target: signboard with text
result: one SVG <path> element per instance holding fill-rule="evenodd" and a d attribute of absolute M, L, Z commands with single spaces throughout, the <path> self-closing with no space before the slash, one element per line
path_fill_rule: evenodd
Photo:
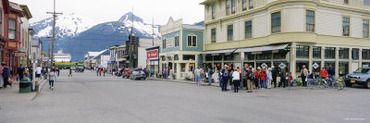
<path fill-rule="evenodd" d="M 152 60 L 158 59 L 158 50 L 149 50 L 151 51 L 147 51 L 147 59 L 148 57 L 151 61 Z"/>

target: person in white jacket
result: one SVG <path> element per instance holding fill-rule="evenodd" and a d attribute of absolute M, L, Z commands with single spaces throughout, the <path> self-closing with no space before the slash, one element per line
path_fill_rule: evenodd
<path fill-rule="evenodd" d="M 271 70 L 273 69 L 269 68 L 266 70 L 267 87 L 267 89 L 271 89 L 272 73 Z"/>
<path fill-rule="evenodd" d="M 238 93 L 239 88 L 240 84 L 240 74 L 238 69 L 235 69 L 232 73 L 232 79 L 234 86 L 234 93 Z"/>

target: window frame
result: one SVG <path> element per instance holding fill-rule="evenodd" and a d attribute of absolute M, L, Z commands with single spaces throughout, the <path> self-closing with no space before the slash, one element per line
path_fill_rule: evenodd
<path fill-rule="evenodd" d="M 296 48 L 296 58 L 300 58 L 305 59 L 309 58 L 309 48 L 311 47 L 304 45 L 297 45 Z"/>
<path fill-rule="evenodd" d="M 197 47 L 197 35 L 193 34 L 189 34 L 188 36 L 187 34 L 187 47 Z M 189 39 L 190 36 L 190 41 Z M 194 40 L 195 37 L 195 42 Z"/>
<path fill-rule="evenodd" d="M 227 7 L 225 7 L 226 11 L 226 15 L 230 15 L 231 11 L 230 12 L 231 8 L 231 1 L 229 0 L 224 1 L 226 2 L 225 6 Z"/>
<path fill-rule="evenodd" d="M 253 25 L 252 20 L 247 20 L 249 21 L 245 21 L 244 25 L 245 23 L 245 30 L 244 28 L 245 34 L 244 32 L 245 39 L 249 39 L 253 38 L 253 34 L 252 36 L 253 32 Z"/>
<path fill-rule="evenodd" d="M 214 4 L 211 5 L 211 10 L 212 12 L 211 13 L 212 19 L 215 19 L 216 7 L 216 5 Z"/>
<path fill-rule="evenodd" d="M 163 39 L 162 42 L 162 49 L 166 49 L 167 48 L 166 45 L 166 39 Z"/>
<path fill-rule="evenodd" d="M 272 13 L 271 14 L 271 33 L 277 33 L 281 32 L 281 11 L 276 12 Z M 273 22 L 274 24 L 274 19 L 278 19 L 279 21 L 278 20 L 279 24 L 275 25 L 274 26 Z M 273 15 L 277 15 L 278 13 L 279 17 L 273 17 Z M 274 28 L 276 28 L 279 27 L 278 30 L 274 31 Z"/>
<path fill-rule="evenodd" d="M 242 0 L 242 11 L 246 11 L 248 7 L 247 0 Z"/>
<path fill-rule="evenodd" d="M 231 2 L 230 6 L 231 4 L 231 14 L 235 14 L 236 12 L 236 0 L 232 0 L 229 2 Z"/>
<path fill-rule="evenodd" d="M 306 10 L 306 32 L 315 32 L 315 21 L 316 23 L 315 17 L 315 13 L 316 15 L 315 11 L 311 10 Z M 309 21 L 307 20 L 312 19 L 313 23 L 309 23 Z M 309 26 L 312 26 L 312 30 L 309 29 Z M 312 12 L 312 16 L 311 14 L 310 16 L 311 13 L 308 12 Z"/>
<path fill-rule="evenodd" d="M 325 47 L 324 56 L 325 59 L 336 59 L 336 47 Z M 329 57 L 328 54 L 333 55 L 333 57 Z M 330 48 L 331 51 L 329 51 Z M 335 54 L 332 54 L 333 53 Z"/>
<path fill-rule="evenodd" d="M 175 42 L 175 47 L 179 47 L 180 46 L 180 42 L 179 39 L 180 41 L 179 36 L 175 36 L 174 38 Z"/>
<path fill-rule="evenodd" d="M 252 0 L 248 0 L 248 7 L 249 9 L 253 9 L 254 7 L 253 1 L 254 2 L 253 0 Z"/>
<path fill-rule="evenodd" d="M 234 32 L 233 29 L 233 24 L 229 24 L 231 25 L 227 25 L 227 32 L 226 30 L 227 34 L 227 41 L 233 41 L 234 37 L 233 39 L 234 34 L 233 36 L 234 33 L 232 32 Z M 230 36 L 229 32 L 230 34 L 230 28 L 228 27 L 231 27 L 231 36 Z"/>
<path fill-rule="evenodd" d="M 8 31 L 8 38 L 11 40 L 15 40 L 16 38 L 16 32 L 17 34 L 16 30 L 17 28 L 16 27 L 17 23 L 16 25 L 16 20 L 14 19 L 9 19 L 9 21 L 8 26 L 9 24 Z M 10 27 L 13 27 L 10 25 L 13 20 L 14 22 L 14 29 Z M 13 37 L 11 38 L 10 36 L 11 32 L 14 32 L 14 39 Z"/>
<path fill-rule="evenodd" d="M 342 17 L 342 36 L 350 36 L 350 30 L 351 32 L 350 27 L 350 17 Z M 348 30 L 348 34 L 345 33 L 345 28 L 349 29 Z M 349 22 L 346 21 L 347 19 L 348 21 Z"/>
<path fill-rule="evenodd" d="M 216 43 L 217 37 L 217 32 L 216 28 L 212 28 L 211 31 L 211 43 Z"/>
<path fill-rule="evenodd" d="M 369 38 L 369 20 L 367 19 L 363 19 L 362 32 L 363 35 L 362 38 Z M 367 31 L 367 33 L 364 32 Z M 365 23 L 366 22 L 368 23 Z"/>

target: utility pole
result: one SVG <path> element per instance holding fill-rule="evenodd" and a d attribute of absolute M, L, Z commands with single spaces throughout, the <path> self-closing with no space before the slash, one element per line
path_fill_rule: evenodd
<path fill-rule="evenodd" d="M 57 15 L 61 15 L 64 13 L 56 13 L 55 10 L 55 0 L 54 1 L 54 5 L 53 7 L 54 11 L 52 12 L 47 12 L 47 14 L 52 14 L 53 16 L 53 36 L 52 45 L 51 54 L 51 58 L 50 69 L 54 68 L 53 67 L 54 53 L 54 48 L 55 36 L 55 32 L 56 18 Z M 49 77 L 50 79 L 50 75 L 49 73 Z"/>
<path fill-rule="evenodd" d="M 154 18 L 152 18 L 152 46 L 154 46 L 154 40 L 155 36 L 154 29 Z"/>

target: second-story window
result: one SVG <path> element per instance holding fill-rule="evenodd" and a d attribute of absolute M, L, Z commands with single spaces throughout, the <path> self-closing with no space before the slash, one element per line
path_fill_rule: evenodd
<path fill-rule="evenodd" d="M 226 0 L 226 15 L 230 15 L 230 0 Z"/>
<path fill-rule="evenodd" d="M 369 20 L 364 19 L 363 22 L 363 38 L 369 38 Z"/>
<path fill-rule="evenodd" d="M 248 39 L 252 38 L 252 21 L 246 21 L 245 24 L 245 38 Z"/>
<path fill-rule="evenodd" d="M 234 14 L 235 14 L 236 10 L 236 5 L 235 0 L 231 0 L 231 13 Z"/>
<path fill-rule="evenodd" d="M 2 35 L 2 27 L 3 26 L 2 23 L 3 25 L 2 21 L 3 23 L 2 18 L 3 20 L 2 15 L 2 11 L 0 9 L 0 35 Z"/>
<path fill-rule="evenodd" d="M 9 22 L 9 27 L 8 38 L 11 39 L 15 39 L 16 31 L 16 24 L 15 20 L 10 19 Z"/>
<path fill-rule="evenodd" d="M 163 43 L 162 46 L 164 50 L 166 47 L 166 40 L 165 38 L 162 42 Z"/>
<path fill-rule="evenodd" d="M 196 35 L 189 35 L 188 38 L 188 47 L 196 47 L 197 41 L 197 39 Z"/>
<path fill-rule="evenodd" d="M 214 43 L 216 42 L 216 28 L 212 28 L 214 29 L 211 29 L 211 42 Z"/>
<path fill-rule="evenodd" d="M 272 13 L 271 16 L 271 31 L 272 33 L 276 33 L 281 31 L 281 13 L 279 12 L 274 12 L 276 13 Z"/>
<path fill-rule="evenodd" d="M 344 4 L 348 4 L 349 2 L 349 0 L 344 0 Z"/>
<path fill-rule="evenodd" d="M 243 11 L 247 10 L 247 0 L 242 0 L 242 9 Z"/>
<path fill-rule="evenodd" d="M 347 17 L 343 17 L 342 20 L 343 20 L 342 24 L 343 32 L 343 36 L 349 36 L 350 34 L 350 19 Z"/>
<path fill-rule="evenodd" d="M 212 7 L 212 19 L 215 19 L 216 5 L 214 4 L 210 7 Z"/>
<path fill-rule="evenodd" d="M 228 25 L 227 28 L 227 39 L 228 41 L 232 41 L 233 39 L 233 25 Z"/>
<path fill-rule="evenodd" d="M 306 13 L 306 31 L 309 32 L 314 32 L 315 28 L 314 30 L 315 24 L 315 12 L 310 10 L 307 10 Z"/>
<path fill-rule="evenodd" d="M 253 7 L 253 0 L 249 0 L 249 9 L 253 9 L 254 5 Z"/>
<path fill-rule="evenodd" d="M 179 45 L 179 36 L 175 36 L 175 47 L 178 47 Z"/>

